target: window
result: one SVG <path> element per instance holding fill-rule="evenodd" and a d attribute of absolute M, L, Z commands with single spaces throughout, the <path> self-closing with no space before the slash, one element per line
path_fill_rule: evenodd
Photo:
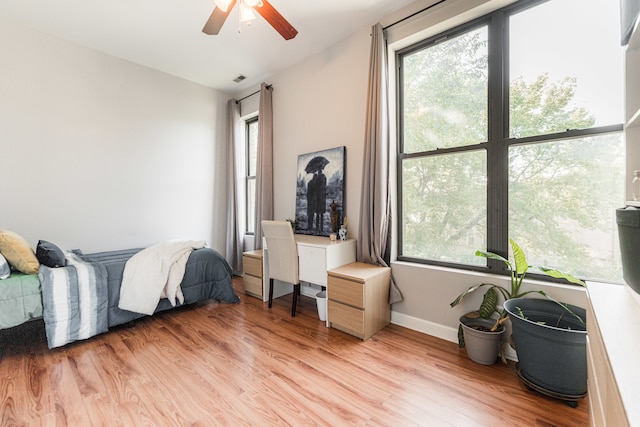
<path fill-rule="evenodd" d="M 255 211 L 256 173 L 258 142 L 258 117 L 254 117 L 246 121 L 246 158 L 247 162 L 246 167 L 246 193 L 247 197 L 246 204 L 246 212 L 247 234 L 255 234 Z"/>
<path fill-rule="evenodd" d="M 503 270 L 501 263 L 474 256 L 477 248 L 508 254 L 508 238 L 516 240 L 527 253 L 529 264 L 551 266 L 584 278 L 622 282 L 614 209 L 623 205 L 625 190 L 625 150 L 621 124 L 623 119 L 622 52 L 619 41 L 619 17 L 616 3 L 608 0 L 524 0 L 397 52 L 398 78 L 399 166 L 399 259 L 465 268 Z M 578 10 L 581 19 L 570 19 Z"/>

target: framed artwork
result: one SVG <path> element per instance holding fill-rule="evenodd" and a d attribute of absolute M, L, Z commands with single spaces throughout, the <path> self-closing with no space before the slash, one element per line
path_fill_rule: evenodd
<path fill-rule="evenodd" d="M 345 214 L 344 203 L 346 147 L 342 146 L 326 150 L 299 155 L 297 167 L 296 204 L 296 233 L 303 234 L 326 236 L 336 232 L 342 223 Z"/>

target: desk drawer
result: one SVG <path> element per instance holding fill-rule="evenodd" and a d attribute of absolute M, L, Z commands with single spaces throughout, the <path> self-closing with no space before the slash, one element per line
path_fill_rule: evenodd
<path fill-rule="evenodd" d="M 253 276 L 246 273 L 243 277 L 243 285 L 245 293 L 262 298 L 262 294 L 263 288 L 262 278 Z"/>
<path fill-rule="evenodd" d="M 244 256 L 243 261 L 244 273 L 257 277 L 263 277 L 262 270 L 262 259 L 248 256 Z"/>
<path fill-rule="evenodd" d="M 328 302 L 328 317 L 332 327 L 336 329 L 341 330 L 362 339 L 364 338 L 364 319 L 365 315 L 363 310 L 330 300 Z"/>
<path fill-rule="evenodd" d="M 364 294 L 364 284 L 329 275 L 328 280 L 328 299 L 336 301 L 362 309 L 365 307 Z"/>
<path fill-rule="evenodd" d="M 299 267 L 299 280 L 318 285 L 325 286 L 327 285 L 326 249 L 312 246 L 298 245 Z"/>

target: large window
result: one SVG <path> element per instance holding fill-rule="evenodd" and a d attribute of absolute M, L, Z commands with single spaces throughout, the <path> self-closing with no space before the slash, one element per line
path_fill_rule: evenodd
<path fill-rule="evenodd" d="M 246 120 L 246 193 L 247 197 L 246 204 L 246 212 L 247 234 L 255 234 L 255 204 L 257 155 L 258 147 L 258 117 Z"/>
<path fill-rule="evenodd" d="M 426 40 L 398 52 L 399 160 L 399 259 L 469 268 L 489 268 L 501 271 L 503 266 L 473 255 L 478 248 L 508 254 L 508 238 L 516 240 L 527 253 L 529 264 L 552 266 L 584 278 L 622 281 L 614 209 L 623 205 L 625 182 L 622 83 L 622 49 L 619 43 L 619 17 L 616 3 L 609 0 L 524 0 L 489 15 Z"/>

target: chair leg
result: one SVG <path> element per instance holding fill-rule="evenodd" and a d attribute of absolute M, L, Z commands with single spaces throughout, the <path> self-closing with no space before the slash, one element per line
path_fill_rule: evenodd
<path fill-rule="evenodd" d="M 274 279 L 271 278 L 269 284 L 269 290 L 268 307 L 270 308 L 272 307 L 273 297 Z"/>
<path fill-rule="evenodd" d="M 297 285 L 294 285 L 293 296 L 292 307 L 291 316 L 295 318 L 296 312 L 298 294 L 300 293 L 300 284 L 296 284 Z"/>

